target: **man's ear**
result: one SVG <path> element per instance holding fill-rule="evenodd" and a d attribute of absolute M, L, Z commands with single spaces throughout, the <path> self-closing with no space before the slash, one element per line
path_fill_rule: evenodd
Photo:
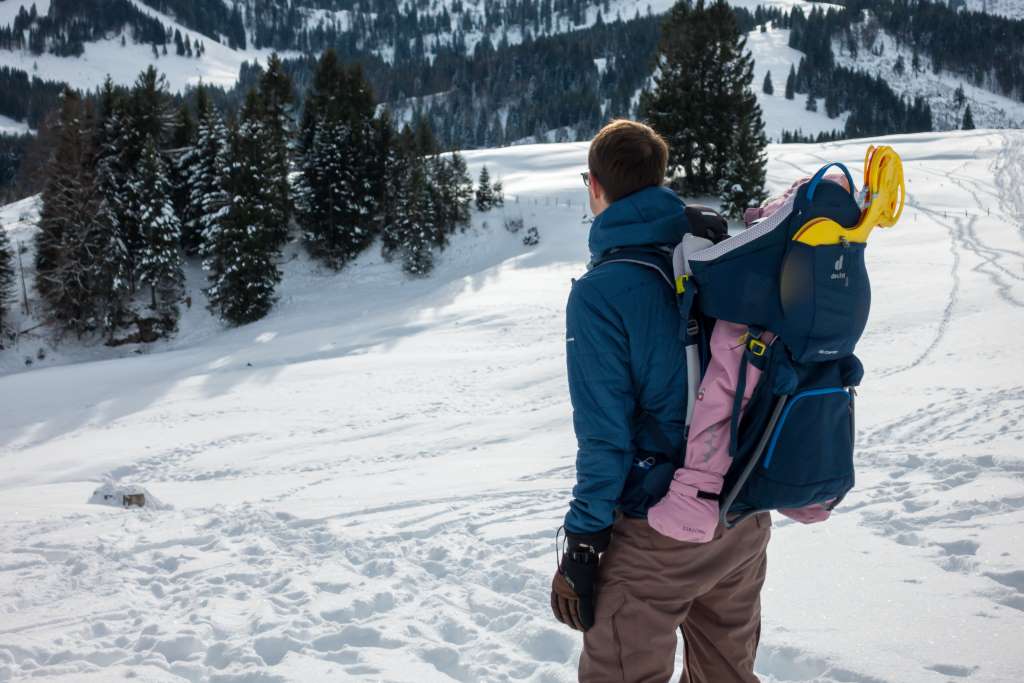
<path fill-rule="evenodd" d="M 605 196 L 605 191 L 598 180 L 595 175 L 590 175 L 590 183 L 589 190 L 592 197 L 598 201 L 602 200 Z"/>

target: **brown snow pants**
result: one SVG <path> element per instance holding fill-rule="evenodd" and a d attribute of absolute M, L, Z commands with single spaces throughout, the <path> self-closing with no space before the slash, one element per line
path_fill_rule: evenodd
<path fill-rule="evenodd" d="M 672 676 L 678 629 L 682 629 L 685 652 L 685 666 L 680 681 L 684 683 L 755 683 L 759 680 L 753 673 L 754 660 L 760 634 L 760 591 L 766 575 L 766 551 L 771 525 L 769 513 L 760 513 L 727 530 L 719 524 L 712 541 L 702 544 L 675 541 L 656 532 L 643 519 L 621 518 L 615 524 L 611 545 L 602 557 L 594 626 L 586 631 L 579 669 L 580 683 L 666 683 Z"/>

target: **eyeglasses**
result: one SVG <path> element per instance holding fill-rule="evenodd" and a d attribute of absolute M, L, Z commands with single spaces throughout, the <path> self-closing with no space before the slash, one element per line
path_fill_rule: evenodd
<path fill-rule="evenodd" d="M 585 171 L 580 174 L 582 178 L 584 185 L 588 188 L 590 187 L 591 175 L 590 171 Z"/>

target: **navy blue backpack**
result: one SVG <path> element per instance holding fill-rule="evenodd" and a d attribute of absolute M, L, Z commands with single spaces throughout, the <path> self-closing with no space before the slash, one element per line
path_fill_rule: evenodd
<path fill-rule="evenodd" d="M 729 320 L 747 325 L 731 426 L 730 453 L 733 462 L 726 476 L 720 508 L 723 522 L 728 526 L 757 511 L 801 508 L 815 503 L 833 509 L 854 486 L 855 388 L 863 378 L 863 367 L 853 352 L 867 322 L 870 305 L 870 285 L 864 259 L 865 243 L 839 237 L 836 243 L 809 245 L 796 238 L 803 228 L 824 219 L 851 231 L 862 218 L 854 193 L 824 178 L 828 165 L 795 193 L 790 210 L 785 207 L 746 231 L 687 257 L 691 273 L 682 276 L 681 312 L 687 321 L 704 318 Z M 762 370 L 761 378 L 740 418 L 748 362 Z M 853 188 L 854 184 L 847 168 L 837 163 Z M 684 343 L 702 344 L 702 340 L 684 339 Z M 770 342 L 764 332 L 773 332 Z"/>
<path fill-rule="evenodd" d="M 865 328 L 870 306 L 870 285 L 864 259 L 866 233 L 853 231 L 863 216 L 853 192 L 823 177 L 830 166 L 838 165 L 854 188 L 849 172 L 842 164 L 829 164 L 794 194 L 789 205 L 732 238 L 697 228 L 688 206 L 691 232 L 705 239 L 698 250 L 688 254 L 686 239 L 670 255 L 665 249 L 624 248 L 608 255 L 601 263 L 623 261 L 656 268 L 676 290 L 680 317 L 680 338 L 687 357 L 689 394 L 686 422 L 688 428 L 698 386 L 709 364 L 710 333 L 716 318 L 748 325 L 731 423 L 730 453 L 732 460 L 720 499 L 721 520 L 729 527 L 756 511 L 795 509 L 819 503 L 832 510 L 854 486 L 855 390 L 863 376 L 863 367 L 853 351 Z M 829 220 L 840 236 L 829 244 L 810 245 L 795 238 L 806 226 Z M 741 411 L 747 362 L 763 371 L 745 410 Z M 682 465 L 682 454 L 673 454 L 676 467 Z"/>

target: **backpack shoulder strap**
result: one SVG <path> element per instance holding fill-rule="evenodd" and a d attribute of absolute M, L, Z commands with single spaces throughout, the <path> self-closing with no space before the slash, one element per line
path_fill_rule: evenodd
<path fill-rule="evenodd" d="M 595 261 L 590 265 L 590 269 L 609 263 L 631 263 L 652 269 L 658 272 L 669 287 L 675 292 L 676 288 L 674 280 L 671 251 L 653 247 L 627 247 L 614 250 Z"/>

